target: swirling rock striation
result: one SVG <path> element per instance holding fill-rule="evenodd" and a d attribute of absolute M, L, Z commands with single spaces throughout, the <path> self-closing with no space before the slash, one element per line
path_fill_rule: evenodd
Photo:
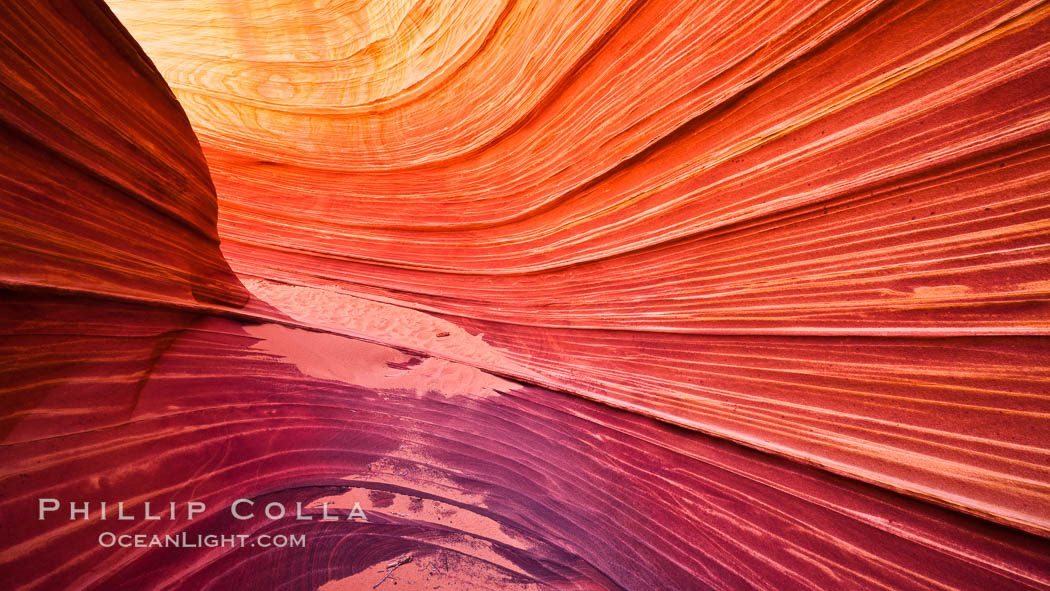
<path fill-rule="evenodd" d="M 64 2 L 0 6 L 0 130 L 9 149 L 0 154 L 2 467 L 0 471 L 0 583 L 10 589 L 367 589 L 399 582 L 399 588 L 516 589 L 935 589 L 1050 588 L 1046 301 L 1047 7 L 1040 3 L 762 3 L 228 2 L 185 2 L 110 2 L 120 22 L 99 3 Z M 308 548 L 104 548 L 98 538 L 105 531 L 150 535 L 307 535 Z M 194 519 L 103 521 L 100 502 L 124 501 L 132 513 L 195 500 L 208 507 Z M 302 508 L 312 519 L 235 519 L 227 509 L 237 498 Z M 90 519 L 33 519 L 44 496 L 91 503 Z M 345 519 L 358 502 L 369 520 Z M 340 519 L 321 521 L 325 501 Z"/>
<path fill-rule="evenodd" d="M 287 5 L 283 3 L 153 5 L 117 0 L 111 5 L 159 64 L 199 135 L 218 189 L 225 254 L 241 276 L 253 278 L 287 314 L 337 330 L 358 330 L 354 320 L 332 318 L 333 301 L 347 295 L 436 314 L 482 339 L 507 361 L 502 370 L 524 380 L 587 397 L 1046 535 L 1050 532 L 1050 441 L 1047 357 L 1050 94 L 1050 6 L 1042 2 L 745 2 L 491 3 L 476 12 L 452 3 Z"/>

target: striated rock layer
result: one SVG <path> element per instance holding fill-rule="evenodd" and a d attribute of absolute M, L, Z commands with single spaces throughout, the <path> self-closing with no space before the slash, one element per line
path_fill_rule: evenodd
<path fill-rule="evenodd" d="M 1040 2 L 689 2 L 407 3 L 178 3 L 162 6 L 120 0 L 110 3 L 168 79 L 200 138 L 218 190 L 223 250 L 235 270 L 265 289 L 266 299 L 292 316 L 337 330 L 359 330 L 355 320 L 332 310 L 357 308 L 352 296 L 436 314 L 482 339 L 510 363 L 502 369 L 518 377 L 1036 532 L 1050 535 L 1050 413 L 1048 354 L 1050 219 L 1050 5 Z"/>
<path fill-rule="evenodd" d="M 1046 295 L 1050 7 L 1039 3 L 960 3 L 426 2 L 110 2 L 68 2 L 0 5 L 0 298 L 0 515 L 0 587 L 7 589 L 581 589 L 1050 589 L 1050 411 Z M 105 532 L 136 535 L 305 535 L 307 547 L 123 548 L 99 544 Z M 255 517 L 238 520 L 227 509 L 238 498 L 254 502 Z M 265 518 L 268 502 L 312 518 Z M 40 497 L 61 499 L 60 511 L 38 520 Z M 71 501 L 89 504 L 89 517 L 66 519 Z M 176 503 L 177 518 L 144 519 L 158 509 Z M 138 519 L 116 519 L 117 501 Z M 190 520 L 190 500 L 206 507 Z"/>

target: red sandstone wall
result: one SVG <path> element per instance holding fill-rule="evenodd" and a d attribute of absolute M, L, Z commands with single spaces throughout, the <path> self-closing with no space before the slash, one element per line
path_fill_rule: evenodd
<path fill-rule="evenodd" d="M 0 26 L 4 41 L 0 86 L 2 196 L 4 200 L 0 281 L 5 290 L 55 292 L 76 291 L 126 299 L 154 300 L 191 305 L 198 302 L 240 305 L 247 298 L 219 252 L 215 226 L 217 210 L 213 186 L 198 144 L 177 101 L 150 61 L 108 10 L 89 3 L 72 3 L 51 10 L 39 2 L 8 6 Z"/>
<path fill-rule="evenodd" d="M 200 136 L 218 188 L 225 254 L 241 276 L 317 288 L 328 296 L 258 284 L 287 314 L 353 330 L 354 320 L 332 318 L 332 293 L 353 295 L 439 314 L 497 349 L 519 377 L 1035 531 L 1050 533 L 1050 412 L 1047 334 L 1050 92 L 1050 6 L 1031 2 L 797 2 L 493 3 L 465 18 L 463 5 L 435 2 L 371 13 L 365 3 L 319 8 L 260 3 L 247 7 L 180 4 L 167 9 L 118 0 L 112 6 L 160 65 Z M 279 38 L 262 32 L 280 26 Z"/>
<path fill-rule="evenodd" d="M 1047 341 L 1047 10 L 1041 3 L 564 3 L 222 3 L 113 1 L 113 11 L 90 3 L 5 5 L 0 11 L 0 233 L 0 426 L 0 587 L 15 589 L 371 589 L 389 572 L 400 589 L 945 589 L 1050 588 L 1050 500 Z M 97 537 L 112 530 L 137 534 L 304 533 L 308 549 L 103 549 Z M 96 503 L 122 501 L 140 515 L 145 502 L 204 501 L 209 509 L 195 521 L 35 520 L 39 496 Z M 328 499 L 342 518 L 360 500 L 369 521 L 235 520 L 226 509 L 237 498 L 306 506 L 313 517 Z"/>

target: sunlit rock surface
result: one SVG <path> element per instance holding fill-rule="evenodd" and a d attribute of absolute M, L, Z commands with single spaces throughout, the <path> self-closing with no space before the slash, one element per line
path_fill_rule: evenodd
<path fill-rule="evenodd" d="M 0 564 L 5 589 L 188 589 L 463 589 L 944 589 L 1050 588 L 1050 305 L 1050 157 L 1050 7 L 1039 3 L 377 2 L 114 2 L 108 7 L 80 2 L 0 7 L 0 200 L 2 446 Z M 207 502 L 197 520 L 124 521 L 126 533 L 304 533 L 308 548 L 100 548 L 112 520 L 35 520 L 40 496 L 82 501 L 123 501 L 140 515 L 145 502 Z M 303 507 L 318 520 L 236 520 L 225 509 L 238 497 Z M 356 501 L 369 521 L 343 519 Z M 327 500 L 341 520 L 318 521 Z"/>

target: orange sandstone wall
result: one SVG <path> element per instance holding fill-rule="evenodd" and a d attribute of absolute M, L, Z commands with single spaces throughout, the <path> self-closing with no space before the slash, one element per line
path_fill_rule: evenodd
<path fill-rule="evenodd" d="M 511 375 L 1046 535 L 1050 532 L 1050 413 L 1047 320 L 1050 190 L 1050 6 L 1040 2 L 679 2 L 335 3 L 323 6 L 277 2 L 152 4 L 119 0 L 110 3 L 171 83 L 202 142 L 218 190 L 224 253 L 250 287 L 291 316 L 354 332 L 353 296 L 439 315 L 494 348 Z"/>
<path fill-rule="evenodd" d="M 430 589 L 692 590 L 697 589 L 1050 589 L 1046 153 L 1048 7 L 1038 3 L 927 3 L 459 2 L 110 2 L 69 2 L 0 4 L 0 366 L 0 587 L 7 589 Z M 127 535 L 306 535 L 307 548 L 104 547 L 106 532 Z M 266 503 L 302 507 L 309 520 L 259 516 Z M 175 519 L 145 520 L 146 503 L 179 506 Z M 255 502 L 255 518 L 236 520 L 227 508 L 239 497 Z M 37 520 L 40 497 L 61 499 L 61 512 Z M 89 503 L 89 517 L 65 519 L 69 502 Z M 185 515 L 189 500 L 207 506 L 194 520 Z M 116 520 L 116 501 L 137 519 Z M 348 519 L 358 502 L 369 519 Z M 321 521 L 325 501 L 338 520 Z"/>

